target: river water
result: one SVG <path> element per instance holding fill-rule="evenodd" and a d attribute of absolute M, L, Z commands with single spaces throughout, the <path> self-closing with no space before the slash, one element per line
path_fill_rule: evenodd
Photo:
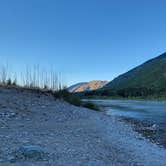
<path fill-rule="evenodd" d="M 140 132 L 140 133 L 151 141 L 156 143 L 166 148 L 166 102 L 164 101 L 157 101 L 137 100 L 90 100 L 99 105 L 105 110 L 108 115 L 113 116 L 117 116 L 121 118 L 123 120 L 129 123 L 131 123 L 135 131 Z"/>

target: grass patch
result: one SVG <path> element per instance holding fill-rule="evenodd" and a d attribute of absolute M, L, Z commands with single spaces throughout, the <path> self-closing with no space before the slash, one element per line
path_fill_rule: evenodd
<path fill-rule="evenodd" d="M 91 102 L 87 101 L 88 102 L 82 102 L 82 106 L 86 108 L 98 111 L 100 111 L 99 105 L 98 107 L 96 104 L 95 104 Z"/>
<path fill-rule="evenodd" d="M 76 96 L 64 89 L 63 90 L 59 90 L 59 91 L 53 93 L 54 97 L 63 99 L 65 101 L 71 104 L 76 106 L 80 106 L 90 109 L 98 111 L 100 111 L 100 108 L 96 105 L 93 103 L 88 101 L 88 102 L 81 101 L 79 97 Z"/>
<path fill-rule="evenodd" d="M 63 89 L 64 90 L 60 90 L 53 93 L 54 97 L 63 99 L 64 100 L 67 102 L 76 106 L 81 106 L 82 103 L 80 99 L 77 97 L 68 92 L 67 90 Z"/>
<path fill-rule="evenodd" d="M 14 73 L 16 72 L 10 70 L 8 64 L 4 65 L 0 65 L 0 87 L 11 88 L 17 88 L 23 90 L 30 90 L 34 92 L 40 93 L 51 94 L 56 98 L 60 98 L 69 103 L 76 106 L 80 106 L 95 110 L 99 110 L 99 109 L 95 104 L 88 102 L 81 102 L 80 97 L 68 92 L 65 88 L 64 84 L 62 80 L 61 76 L 56 74 L 53 69 L 49 71 L 43 69 L 38 65 L 33 66 L 35 67 L 27 67 L 20 73 Z"/>

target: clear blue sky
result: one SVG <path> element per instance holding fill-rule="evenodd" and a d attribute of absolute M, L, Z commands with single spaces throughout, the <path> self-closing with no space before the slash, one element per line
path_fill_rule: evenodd
<path fill-rule="evenodd" d="M 62 73 L 66 81 L 70 84 L 82 81 L 87 81 L 95 79 L 110 80 L 116 76 L 149 59 L 158 55 L 166 50 L 166 0 L 0 0 L 0 59 L 1 63 L 6 61 L 19 71 L 22 70 L 23 65 L 32 65 L 37 63 L 46 68 L 53 66 L 57 71 Z"/>

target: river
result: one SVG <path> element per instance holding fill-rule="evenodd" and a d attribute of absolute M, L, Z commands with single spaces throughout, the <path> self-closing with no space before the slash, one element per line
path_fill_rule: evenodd
<path fill-rule="evenodd" d="M 125 121 L 128 123 L 132 124 L 133 127 L 135 131 L 140 132 L 143 136 L 147 138 L 151 141 L 156 143 L 165 148 L 166 148 L 166 102 L 164 101 L 158 101 L 138 100 L 90 100 L 93 102 L 97 104 L 103 108 L 106 112 L 107 115 L 112 116 L 116 116 Z"/>

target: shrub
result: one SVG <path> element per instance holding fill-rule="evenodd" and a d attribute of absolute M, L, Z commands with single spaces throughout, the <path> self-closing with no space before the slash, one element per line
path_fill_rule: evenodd
<path fill-rule="evenodd" d="M 64 90 L 60 90 L 54 93 L 54 95 L 56 98 L 60 98 L 63 99 L 69 103 L 77 106 L 81 106 L 81 100 L 77 97 L 68 92 L 67 90 L 63 89 Z"/>
<path fill-rule="evenodd" d="M 12 83 L 13 86 L 17 86 L 17 80 L 15 78 Z"/>
<path fill-rule="evenodd" d="M 8 86 L 12 85 L 12 82 L 10 78 L 7 80 L 7 84 Z"/>
<path fill-rule="evenodd" d="M 95 104 L 91 102 L 84 102 L 83 101 L 82 106 L 93 110 L 100 111 L 100 108 Z"/>
<path fill-rule="evenodd" d="M 82 102 L 79 97 L 76 96 L 70 93 L 66 90 L 64 89 L 65 90 L 60 90 L 54 93 L 54 95 L 56 98 L 60 98 L 73 105 L 77 106 L 81 106 L 91 109 L 99 111 L 99 107 L 96 105 L 90 102 Z"/>

